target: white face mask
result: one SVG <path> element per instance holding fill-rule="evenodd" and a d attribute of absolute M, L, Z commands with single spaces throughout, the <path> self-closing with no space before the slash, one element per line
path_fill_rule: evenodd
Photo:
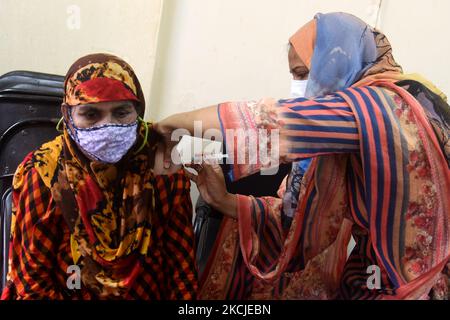
<path fill-rule="evenodd" d="M 75 137 L 72 137 L 80 148 L 92 158 L 105 163 L 117 163 L 129 150 L 134 144 L 137 138 L 137 129 L 138 121 L 134 122 L 134 123 L 125 125 L 115 124 L 109 124 L 88 128 L 78 128 L 74 126 L 74 133 Z"/>
<path fill-rule="evenodd" d="M 295 79 L 291 80 L 291 96 L 292 98 L 296 98 L 305 97 L 306 90 L 307 86 L 308 80 L 293 80 Z"/>

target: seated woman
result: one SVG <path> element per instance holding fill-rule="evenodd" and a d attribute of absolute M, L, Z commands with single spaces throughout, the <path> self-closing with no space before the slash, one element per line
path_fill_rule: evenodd
<path fill-rule="evenodd" d="M 79 59 L 70 68 L 65 79 L 65 94 L 62 109 L 64 124 L 63 134 L 28 155 L 17 169 L 13 183 L 13 216 L 8 281 L 1 299 L 194 299 L 196 294 L 197 282 L 194 255 L 194 237 L 191 223 L 192 209 L 189 193 L 190 183 L 180 168 L 164 169 L 158 147 L 157 136 L 151 125 L 142 120 L 145 108 L 145 102 L 139 82 L 130 66 L 119 58 L 105 54 L 93 54 Z M 72 271 L 79 269 L 81 287 L 72 289 L 77 282 Z"/>

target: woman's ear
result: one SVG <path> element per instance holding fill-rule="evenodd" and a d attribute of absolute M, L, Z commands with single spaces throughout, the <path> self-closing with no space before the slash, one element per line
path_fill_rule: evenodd
<path fill-rule="evenodd" d="M 69 114 L 70 112 L 71 116 L 74 109 L 77 106 L 72 107 L 65 103 L 62 103 L 61 106 L 61 113 L 63 116 Z"/>

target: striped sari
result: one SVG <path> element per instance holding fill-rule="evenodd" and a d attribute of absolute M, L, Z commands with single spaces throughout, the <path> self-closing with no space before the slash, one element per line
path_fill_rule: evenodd
<path fill-rule="evenodd" d="M 280 188 L 280 198 L 264 197 L 238 196 L 238 221 L 225 218 L 213 253 L 201 282 L 201 299 L 235 298 L 260 299 L 419 299 L 447 297 L 448 263 L 450 248 L 449 222 L 450 202 L 450 172 L 445 154 L 429 121 L 424 108 L 407 91 L 391 82 L 375 81 L 369 86 L 353 87 L 317 99 L 265 100 L 257 102 L 227 103 L 219 105 L 219 115 L 223 130 L 239 128 L 250 131 L 279 129 L 280 158 L 284 163 L 306 158 L 314 158 L 303 179 L 297 208 L 293 221 L 285 228 L 281 197 L 285 187 Z M 256 165 L 241 164 L 233 165 L 232 176 L 237 179 L 261 170 L 262 166 L 259 161 Z M 357 243 L 348 260 L 346 255 L 347 245 L 352 234 Z M 227 138 L 227 150 L 233 154 L 236 162 L 239 149 Z M 371 282 L 373 273 L 379 272 L 379 281 Z"/>

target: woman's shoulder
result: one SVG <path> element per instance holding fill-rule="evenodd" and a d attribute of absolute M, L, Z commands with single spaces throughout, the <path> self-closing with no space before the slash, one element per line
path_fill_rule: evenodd
<path fill-rule="evenodd" d="M 19 189 L 24 185 L 27 175 L 32 174 L 37 174 L 45 185 L 50 186 L 51 177 L 50 172 L 53 172 L 56 167 L 58 158 L 61 152 L 63 143 L 61 134 L 54 139 L 41 145 L 40 147 L 35 150 L 28 153 L 16 169 L 13 180 L 13 189 Z"/>
<path fill-rule="evenodd" d="M 158 175 L 154 175 L 154 191 L 156 210 L 161 221 L 169 219 L 174 210 L 179 211 L 179 208 L 189 208 L 192 206 L 190 196 L 190 181 L 182 169 L 174 173 Z M 189 210 L 181 210 L 189 215 L 192 213 L 190 208 Z"/>
<path fill-rule="evenodd" d="M 178 170 L 164 174 L 154 174 L 155 186 L 159 194 L 166 194 L 169 196 L 173 196 L 185 194 L 189 194 L 190 188 L 190 181 L 182 168 L 178 169 Z"/>
<path fill-rule="evenodd" d="M 155 151 L 154 153 L 152 169 L 155 176 L 176 175 L 180 173 L 182 171 L 182 167 L 181 165 L 177 165 L 171 164 L 170 168 L 165 168 L 164 165 L 164 146 L 162 143 L 158 142 L 155 147 Z"/>
<path fill-rule="evenodd" d="M 170 168 L 164 168 L 164 156 L 163 147 L 159 146 L 156 151 L 153 169 L 154 184 L 159 198 L 164 201 L 177 202 L 180 197 L 183 198 L 189 196 L 190 186 L 190 181 L 183 169 L 182 166 L 172 164 Z"/>

